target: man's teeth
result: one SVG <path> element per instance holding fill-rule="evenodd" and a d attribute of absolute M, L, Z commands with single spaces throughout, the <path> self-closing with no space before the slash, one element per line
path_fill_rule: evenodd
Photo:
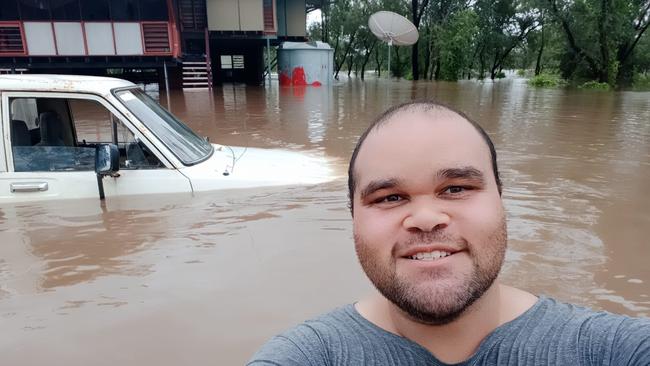
<path fill-rule="evenodd" d="M 451 253 L 443 251 L 439 251 L 435 250 L 431 252 L 421 252 L 411 256 L 410 258 L 412 259 L 419 260 L 423 260 L 430 261 L 445 257 L 451 255 Z"/>

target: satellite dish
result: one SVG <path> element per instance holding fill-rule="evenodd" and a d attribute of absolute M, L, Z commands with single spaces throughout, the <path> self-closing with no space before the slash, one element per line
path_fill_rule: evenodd
<path fill-rule="evenodd" d="M 419 35 L 417 29 L 411 21 L 399 14 L 388 11 L 380 11 L 371 15 L 368 22 L 368 26 L 374 35 L 388 44 L 388 74 L 390 78 L 390 60 L 391 48 L 393 45 L 400 46 L 406 46 L 414 44 L 418 39 Z"/>

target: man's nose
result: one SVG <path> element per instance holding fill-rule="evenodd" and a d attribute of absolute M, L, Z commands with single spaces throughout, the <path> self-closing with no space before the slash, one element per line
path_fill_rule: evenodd
<path fill-rule="evenodd" d="M 403 221 L 403 224 L 406 229 L 410 231 L 416 230 L 428 232 L 444 228 L 450 223 L 450 217 L 442 205 L 438 204 L 431 199 L 423 199 L 421 200 L 411 202 L 409 211 Z"/>

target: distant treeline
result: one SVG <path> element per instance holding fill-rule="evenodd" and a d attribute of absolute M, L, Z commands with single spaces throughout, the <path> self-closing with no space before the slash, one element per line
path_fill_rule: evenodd
<path fill-rule="evenodd" d="M 323 0 L 321 7 L 321 22 L 310 24 L 309 33 L 310 39 L 328 42 L 335 49 L 335 78 L 343 69 L 363 77 L 366 70 L 375 70 L 379 75 L 387 63 L 387 45 L 377 40 L 368 28 L 368 17 L 378 10 L 390 10 L 405 16 L 415 24 L 420 34 L 419 41 L 412 47 L 392 47 L 391 66 L 393 76 L 417 79 L 454 81 L 463 78 L 500 78 L 505 69 L 524 69 L 535 75 L 543 73 L 560 75 L 563 79 L 577 83 L 588 81 L 617 86 L 627 86 L 640 77 L 647 79 L 650 68 L 650 37 L 645 35 L 650 23 L 650 0 L 439 0 Z"/>

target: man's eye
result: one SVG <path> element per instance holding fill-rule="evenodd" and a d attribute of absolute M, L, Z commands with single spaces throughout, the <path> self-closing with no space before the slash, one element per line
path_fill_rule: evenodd
<path fill-rule="evenodd" d="M 378 200 L 378 202 L 397 202 L 401 200 L 403 198 L 396 194 L 392 194 L 387 196 L 386 196 Z"/>
<path fill-rule="evenodd" d="M 450 186 L 445 189 L 444 192 L 445 193 L 457 194 L 466 191 L 466 189 L 465 187 L 457 186 Z"/>

